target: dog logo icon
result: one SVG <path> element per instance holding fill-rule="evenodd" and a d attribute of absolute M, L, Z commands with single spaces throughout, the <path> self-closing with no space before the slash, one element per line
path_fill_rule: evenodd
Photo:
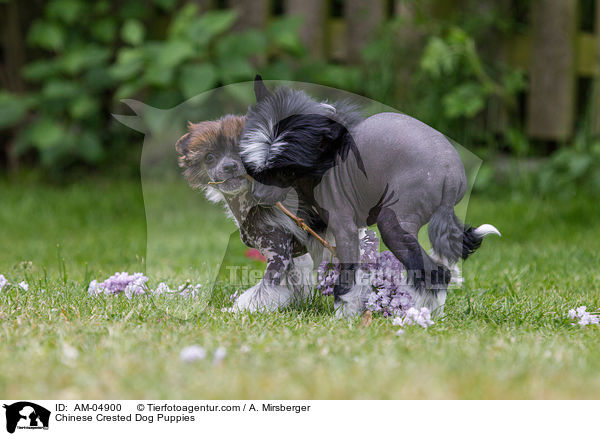
<path fill-rule="evenodd" d="M 43 407 L 31 402 L 22 401 L 7 405 L 2 405 L 6 410 L 6 428 L 9 433 L 14 433 L 16 429 L 48 429 L 50 416 L 51 412 Z"/>

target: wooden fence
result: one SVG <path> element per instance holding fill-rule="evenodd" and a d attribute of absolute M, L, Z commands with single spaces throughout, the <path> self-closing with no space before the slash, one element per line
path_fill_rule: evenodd
<path fill-rule="evenodd" d="M 572 138 L 577 120 L 581 118 L 583 105 L 587 107 L 596 133 L 600 132 L 600 0 L 531 0 L 527 31 L 502 42 L 498 52 L 511 65 L 520 67 L 528 72 L 529 88 L 523 115 L 528 134 L 531 138 L 554 141 L 562 141 Z M 233 7 L 240 11 L 239 28 L 264 26 L 272 15 L 283 14 L 298 15 L 304 18 L 301 36 L 312 56 L 350 63 L 358 59 L 361 48 L 381 22 L 395 16 L 401 16 L 407 25 L 406 36 L 410 37 L 414 0 L 196 0 L 202 8 L 219 7 Z M 460 0 L 431 1 L 433 14 L 443 14 L 453 7 L 460 7 Z M 508 14 L 511 10 L 511 0 L 496 0 L 496 5 L 504 2 Z M 583 21 L 593 24 L 586 29 L 579 24 Z M 583 104 L 582 98 L 591 103 L 591 108 Z M 501 119 L 500 111 L 495 111 L 495 117 Z M 481 6 L 492 0 L 481 0 Z M 495 121 L 496 128 L 503 125 Z M 588 15 L 582 20 L 582 14 Z"/>

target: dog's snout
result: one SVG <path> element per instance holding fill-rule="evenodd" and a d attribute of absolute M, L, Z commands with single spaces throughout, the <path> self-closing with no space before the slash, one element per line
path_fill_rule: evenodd
<path fill-rule="evenodd" d="M 234 174 L 237 171 L 238 167 L 237 163 L 232 161 L 233 162 L 228 162 L 224 163 L 222 167 L 224 171 L 230 173 L 230 174 Z"/>

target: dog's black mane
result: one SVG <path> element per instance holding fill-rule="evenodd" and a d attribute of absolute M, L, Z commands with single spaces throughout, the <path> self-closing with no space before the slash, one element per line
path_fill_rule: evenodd
<path fill-rule="evenodd" d="M 266 95 L 249 110 L 240 146 L 242 159 L 248 173 L 254 178 L 262 183 L 283 186 L 298 186 L 298 181 L 303 180 L 316 185 L 325 172 L 334 166 L 338 157 L 345 161 L 351 151 L 354 155 L 360 169 L 364 172 L 362 161 L 349 130 L 363 119 L 357 107 L 347 102 L 338 102 L 331 104 L 314 100 L 303 92 L 285 88 L 278 88 L 274 93 Z"/>

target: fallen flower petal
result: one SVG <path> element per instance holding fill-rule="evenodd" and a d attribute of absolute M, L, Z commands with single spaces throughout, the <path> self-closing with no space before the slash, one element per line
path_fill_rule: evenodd
<path fill-rule="evenodd" d="M 88 289 L 88 295 L 93 296 L 98 295 L 98 294 L 103 292 L 101 288 L 99 286 L 97 280 L 94 280 L 89 284 Z"/>
<path fill-rule="evenodd" d="M 168 293 L 172 292 L 168 285 L 166 284 L 167 283 L 161 282 L 155 289 L 151 291 L 152 295 L 159 295 L 168 294 Z"/>
<path fill-rule="evenodd" d="M 164 282 L 159 283 L 155 289 L 151 289 L 147 284 L 149 279 L 141 273 L 130 274 L 126 272 L 118 272 L 102 282 L 93 279 L 89 284 L 88 291 L 89 296 L 106 295 L 117 295 L 123 293 L 126 297 L 130 299 L 136 296 L 147 295 L 158 296 L 162 295 L 171 296 L 180 296 L 186 298 L 194 298 L 199 297 L 202 285 L 200 284 L 193 285 L 188 282 L 176 288 L 172 289 Z"/>
<path fill-rule="evenodd" d="M 184 348 L 180 353 L 180 360 L 189 363 L 205 359 L 206 355 L 206 350 L 202 347 L 197 345 L 193 345 Z"/>
<path fill-rule="evenodd" d="M 581 326 L 586 326 L 592 324 L 596 325 L 600 325 L 600 315 L 594 314 L 587 312 L 587 306 L 581 306 L 576 309 L 570 309 L 567 314 L 567 318 L 577 320 L 577 324 Z M 571 323 L 571 325 L 575 325 L 575 323 Z"/>
<path fill-rule="evenodd" d="M 213 364 L 217 365 L 222 362 L 222 361 L 226 356 L 227 352 L 225 347 L 218 347 L 214 354 L 213 363 Z"/>

